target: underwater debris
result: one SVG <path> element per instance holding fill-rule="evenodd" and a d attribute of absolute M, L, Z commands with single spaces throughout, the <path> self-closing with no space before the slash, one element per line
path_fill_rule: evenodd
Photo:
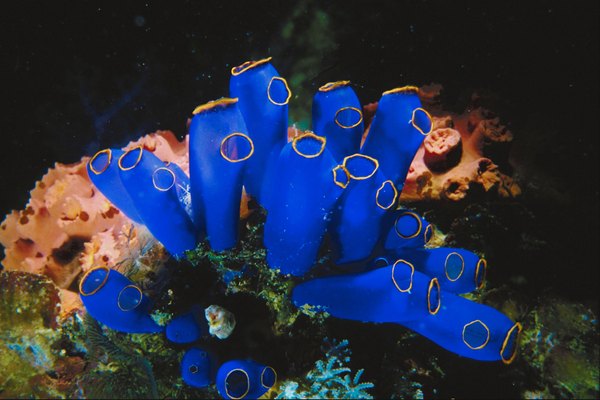
<path fill-rule="evenodd" d="M 220 306 L 216 305 L 211 305 L 205 309 L 205 315 L 209 325 L 209 333 L 214 336 L 220 339 L 225 339 L 230 336 L 234 329 L 236 324 L 236 322 L 234 314 Z"/>

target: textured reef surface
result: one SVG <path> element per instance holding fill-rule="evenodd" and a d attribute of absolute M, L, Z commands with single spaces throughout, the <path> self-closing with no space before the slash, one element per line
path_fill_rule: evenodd
<path fill-rule="evenodd" d="M 487 395 L 468 390 L 474 371 L 484 372 L 487 393 L 513 397 L 598 397 L 598 325 L 593 310 L 546 293 L 524 294 L 518 279 L 506 280 L 499 268 L 513 237 L 524 234 L 505 222 L 527 213 L 513 204 L 522 193 L 508 160 L 513 133 L 475 98 L 463 113 L 445 111 L 440 101 L 441 86 L 396 88 L 384 93 L 378 102 L 362 106 L 347 80 L 322 85 L 313 98 L 311 131 L 289 127 L 287 106 L 293 96 L 286 81 L 267 58 L 233 67 L 228 97 L 206 103 L 193 110 L 184 142 L 166 130 L 149 134 L 121 149 L 105 149 L 72 165 L 56 164 L 35 186 L 25 209 L 8 214 L 0 226 L 0 242 L 5 248 L 0 281 L 0 376 L 0 397 L 173 398 L 221 397 L 226 398 L 412 398 Z"/>

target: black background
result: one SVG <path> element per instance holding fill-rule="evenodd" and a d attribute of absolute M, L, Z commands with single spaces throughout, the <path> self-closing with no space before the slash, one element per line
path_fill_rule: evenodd
<path fill-rule="evenodd" d="M 230 68 L 246 60 L 272 55 L 279 72 L 286 77 L 305 72 L 302 88 L 309 91 L 330 80 L 351 79 L 364 103 L 376 101 L 382 91 L 399 85 L 438 82 L 445 86 L 449 105 L 458 104 L 474 89 L 491 93 L 499 100 L 497 109 L 516 135 L 514 154 L 526 191 L 550 188 L 548 198 L 538 197 L 539 204 L 550 204 L 548 235 L 567 248 L 556 257 L 564 257 L 570 271 L 585 268 L 582 287 L 597 288 L 596 247 L 598 243 L 598 5 L 597 1 L 457 1 L 233 2 L 221 1 L 101 2 L 81 1 L 21 2 L 4 5 L 0 11 L 1 85 L 0 129 L 2 133 L 0 161 L 1 214 L 24 207 L 34 183 L 55 162 L 74 162 L 102 147 L 121 145 L 155 129 L 170 129 L 183 137 L 186 119 L 196 105 L 227 95 Z M 562 215 L 561 224 L 552 224 L 552 215 Z M 310 104 L 310 99 L 293 99 L 298 104 Z M 282 35 L 294 23 L 291 37 Z M 557 279 L 565 271 L 555 270 Z"/>

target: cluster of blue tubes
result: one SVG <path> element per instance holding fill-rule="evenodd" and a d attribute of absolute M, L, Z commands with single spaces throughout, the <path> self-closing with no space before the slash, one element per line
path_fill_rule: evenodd
<path fill-rule="evenodd" d="M 234 248 L 238 240 L 242 188 L 267 210 L 264 237 L 268 265 L 286 275 L 305 277 L 314 267 L 325 236 L 329 236 L 334 263 L 348 267 L 349 274 L 308 280 L 296 286 L 292 298 L 298 308 L 307 304 L 325 310 L 335 317 L 368 322 L 394 322 L 414 330 L 456 354 L 480 360 L 501 360 L 509 364 L 514 358 L 520 325 L 492 308 L 466 300 L 457 294 L 470 292 L 484 285 L 486 260 L 464 249 L 426 247 L 433 230 L 426 220 L 409 210 L 398 209 L 398 198 L 415 153 L 433 126 L 429 114 L 421 106 L 417 87 L 407 86 L 383 92 L 365 142 L 360 144 L 365 130 L 361 105 L 349 81 L 330 82 L 320 87 L 313 99 L 312 130 L 288 140 L 288 105 L 292 92 L 268 59 L 247 62 L 231 70 L 230 95 L 195 108 L 189 129 L 189 178 L 176 164 L 166 164 L 141 146 L 130 150 L 106 149 L 99 152 L 88 162 L 88 173 L 94 185 L 130 219 L 145 226 L 176 258 L 206 239 L 215 252 Z M 82 282 L 81 295 L 88 312 L 109 327 L 127 332 L 163 332 L 147 315 L 148 302 L 139 289 L 117 273 L 104 268 L 91 271 Z M 183 360 L 193 359 L 193 367 L 182 368 L 186 382 L 211 382 L 215 375 L 220 394 L 232 398 L 253 397 L 274 380 L 274 371 L 251 361 L 224 363 L 216 374 L 207 352 L 197 348 Z M 198 339 L 201 329 L 192 325 L 194 318 L 187 316 L 191 333 L 179 333 Z M 219 377 L 232 382 L 223 387 Z M 209 375 L 197 375 L 200 370 Z"/>

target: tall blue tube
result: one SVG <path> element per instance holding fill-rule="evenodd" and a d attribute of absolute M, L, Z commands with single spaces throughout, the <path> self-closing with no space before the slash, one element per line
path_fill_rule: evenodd
<path fill-rule="evenodd" d="M 288 118 L 288 104 L 291 97 L 291 92 L 285 79 L 279 76 L 277 71 L 270 62 L 271 57 L 256 61 L 249 61 L 231 69 L 230 92 L 231 97 L 238 98 L 238 105 L 247 127 L 248 135 L 254 143 L 255 149 L 253 156 L 246 163 L 246 168 L 244 176 L 244 185 L 247 193 L 254 197 L 262 204 L 262 196 L 265 174 L 272 169 L 272 164 L 283 147 L 287 142 Z"/>
<path fill-rule="evenodd" d="M 413 159 L 424 138 L 432 129 L 431 117 L 422 107 L 418 95 L 418 87 L 408 86 L 384 92 L 378 104 L 377 110 L 360 153 L 368 155 L 379 160 L 382 174 L 393 181 L 397 188 L 401 189 Z"/>
<path fill-rule="evenodd" d="M 344 169 L 336 167 L 335 161 L 326 148 L 326 139 L 311 133 L 306 133 L 297 137 L 283 148 L 276 165 L 274 179 L 271 184 L 268 202 L 269 206 L 264 231 L 264 243 L 267 250 L 267 262 L 271 268 L 278 269 L 284 274 L 303 275 L 310 270 L 317 260 L 318 251 L 324 236 L 332 209 L 348 182 L 348 178 Z"/>
<path fill-rule="evenodd" d="M 312 113 L 312 128 L 317 135 L 326 137 L 328 149 L 332 154 L 338 163 L 345 157 L 359 152 L 362 135 L 364 131 L 363 118 L 360 101 L 351 86 L 349 81 L 331 82 L 321 86 L 313 98 Z"/>
<path fill-rule="evenodd" d="M 165 166 L 163 162 L 152 153 L 138 146 L 122 154 L 118 161 L 119 175 L 122 182 L 138 213 L 153 236 L 174 256 L 180 256 L 187 250 L 194 249 L 197 243 L 197 234 L 194 225 L 186 212 L 181 206 L 176 187 L 177 178 L 174 172 Z"/>
<path fill-rule="evenodd" d="M 252 139 L 248 136 L 247 129 L 236 99 L 223 98 L 198 107 L 194 110 L 189 132 L 189 148 L 191 192 L 194 220 L 197 224 L 204 219 L 209 243 L 213 250 L 220 251 L 230 249 L 236 245 L 238 237 L 241 195 L 246 161 L 252 157 L 255 149 Z"/>
<path fill-rule="evenodd" d="M 79 285 L 80 297 L 88 313 L 94 318 L 114 330 L 127 333 L 159 333 L 164 331 L 164 327 L 157 325 L 148 314 L 150 310 L 150 300 L 142 293 L 141 289 L 118 271 L 103 266 L 91 269 L 81 279 Z"/>

